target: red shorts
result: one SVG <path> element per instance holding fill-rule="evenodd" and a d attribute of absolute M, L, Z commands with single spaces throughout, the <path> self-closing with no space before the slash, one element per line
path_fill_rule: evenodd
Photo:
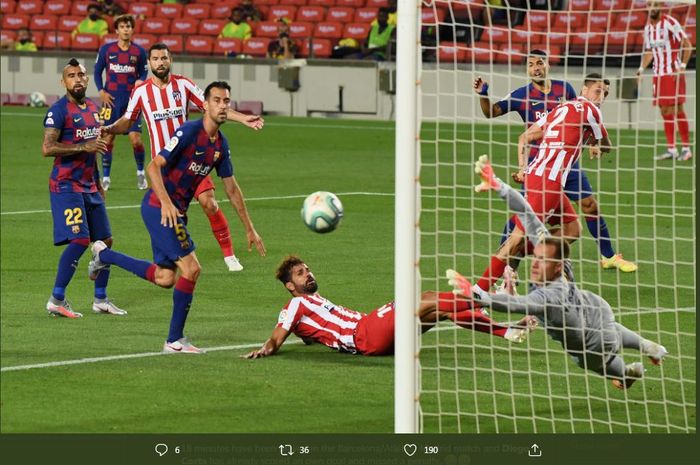
<path fill-rule="evenodd" d="M 359 322 L 355 331 L 355 345 L 359 353 L 363 355 L 390 355 L 394 353 L 395 313 L 395 306 L 394 302 L 390 302 L 372 312 Z"/>
<path fill-rule="evenodd" d="M 545 184 L 544 189 L 540 186 L 529 186 L 526 188 L 525 197 L 533 209 L 535 213 L 542 222 L 554 225 L 570 223 L 578 220 L 578 216 L 569 199 L 565 194 L 560 184 L 555 182 L 550 182 Z M 521 230 L 525 229 L 516 214 L 513 217 L 515 223 Z"/>
<path fill-rule="evenodd" d="M 203 181 L 199 184 L 196 190 L 194 196 L 196 200 L 203 192 L 204 192 L 208 190 L 214 190 L 215 186 L 212 180 L 211 179 L 210 175 L 207 175 Z"/>
<path fill-rule="evenodd" d="M 671 74 L 673 75 L 654 76 L 653 83 L 653 106 L 673 106 L 685 103 L 686 83 L 685 74 Z"/>

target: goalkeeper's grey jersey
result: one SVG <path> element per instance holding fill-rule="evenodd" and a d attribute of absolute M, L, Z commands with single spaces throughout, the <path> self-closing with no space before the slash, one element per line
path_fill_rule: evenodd
<path fill-rule="evenodd" d="M 617 351 L 619 344 L 611 307 L 603 298 L 589 291 L 577 289 L 575 283 L 560 279 L 541 287 L 535 287 L 527 296 L 512 296 L 505 294 L 474 296 L 480 303 L 495 310 L 529 314 L 537 317 L 552 339 L 559 341 L 566 351 L 578 359 L 582 352 L 608 353 Z"/>

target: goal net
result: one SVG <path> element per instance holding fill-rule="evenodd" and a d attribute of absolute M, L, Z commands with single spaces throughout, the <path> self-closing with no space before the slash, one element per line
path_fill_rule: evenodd
<path fill-rule="evenodd" d="M 420 55 L 415 66 L 419 85 L 415 116 L 398 113 L 398 118 L 414 118 L 420 138 L 417 148 L 416 218 L 419 229 L 415 250 L 416 308 L 420 291 L 450 291 L 444 271 L 452 267 L 475 283 L 490 264 L 511 213 L 496 193 L 475 193 L 474 161 L 488 153 L 496 174 L 520 190 L 510 175 L 518 170 L 517 141 L 526 126 L 516 111 L 486 119 L 472 81 L 479 76 L 488 83 L 489 107 L 531 81 L 526 68 L 528 52 L 537 48 L 547 52 L 550 67 L 547 79 L 567 81 L 579 94 L 586 74 L 597 72 L 610 80 L 610 94 L 601 109 L 614 149 L 599 159 L 591 159 L 585 147 L 579 161 L 590 182 L 600 215 L 606 223 L 613 251 L 639 266 L 634 272 L 603 268 L 601 247 L 589 230 L 597 216 L 584 213 L 585 201 L 574 202 L 582 232 L 570 249 L 577 286 L 602 296 L 612 307 L 616 321 L 649 340 L 662 344 L 669 351 L 664 363 L 658 367 L 634 349 L 621 349 L 625 363 L 641 362 L 647 372 L 627 390 L 619 390 L 606 378 L 580 368 L 555 340 L 549 338 L 542 324 L 520 345 L 481 331 L 467 330 L 445 320 L 423 335 L 415 330 L 415 353 L 403 354 L 397 343 L 397 365 L 411 359 L 417 391 L 405 406 L 416 410 L 415 429 L 420 432 L 522 433 L 695 432 L 696 377 L 695 160 L 655 159 L 667 146 L 660 107 L 653 106 L 651 65 L 644 71 L 638 88 L 636 76 L 643 55 L 643 32 L 649 9 L 646 0 L 455 0 L 399 1 L 399 28 L 403 9 L 416 8 L 419 20 Z M 685 113 L 693 128 L 696 116 L 695 29 L 696 11 L 694 3 L 678 1 L 661 3 L 662 14 L 671 15 L 681 24 L 694 48 L 686 73 Z M 530 259 L 520 261 L 518 293 L 527 294 Z M 497 322 L 517 321 L 522 315 L 488 311 L 491 318 Z M 675 135 L 679 154 L 683 145 L 676 122 Z M 695 153 L 695 133 L 690 131 L 690 147 Z M 399 55 L 397 70 L 399 77 L 405 68 Z M 398 102 L 407 97 L 399 85 Z"/>

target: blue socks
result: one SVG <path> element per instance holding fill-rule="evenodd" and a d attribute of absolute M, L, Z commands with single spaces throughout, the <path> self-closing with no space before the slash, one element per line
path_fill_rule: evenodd
<path fill-rule="evenodd" d="M 184 336 L 184 328 L 193 297 L 193 293 L 196 283 L 180 276 L 173 291 L 173 309 L 167 342 L 174 342 Z"/>
<path fill-rule="evenodd" d="M 79 260 L 87 248 L 87 244 L 83 244 L 78 242 L 71 242 L 66 247 L 60 258 L 55 283 L 52 294 L 56 300 L 61 301 L 65 300 L 65 291 L 73 276 L 77 268 Z"/>
<path fill-rule="evenodd" d="M 612 245 L 607 225 L 603 217 L 599 216 L 600 217 L 586 217 L 586 224 L 591 235 L 597 240 L 601 254 L 605 257 L 609 258 L 615 255 Z"/>

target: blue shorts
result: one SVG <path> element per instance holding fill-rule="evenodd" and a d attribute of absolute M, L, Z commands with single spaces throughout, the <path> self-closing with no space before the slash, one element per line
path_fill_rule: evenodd
<path fill-rule="evenodd" d="M 59 193 L 50 192 L 50 199 L 54 229 L 54 245 L 62 245 L 76 239 L 88 238 L 92 241 L 104 240 L 112 236 L 111 229 L 104 201 L 100 193 L 77 193 L 73 192 Z"/>
<path fill-rule="evenodd" d="M 103 106 L 100 111 L 100 117 L 106 125 L 112 124 L 119 120 L 124 114 L 127 108 L 129 100 L 129 94 L 110 94 L 114 96 L 113 103 L 113 107 L 110 108 Z M 140 115 L 139 118 L 133 123 L 128 132 L 142 132 L 142 119 Z"/>
<path fill-rule="evenodd" d="M 150 196 L 150 189 L 145 196 L 141 206 L 141 212 L 143 220 L 151 238 L 151 243 L 154 263 L 162 267 L 173 269 L 177 266 L 175 262 L 181 258 L 195 251 L 195 245 L 190 236 L 186 226 L 186 217 L 182 217 L 178 218 L 178 224 L 173 228 L 161 225 L 161 208 L 150 205 L 147 200 Z"/>

